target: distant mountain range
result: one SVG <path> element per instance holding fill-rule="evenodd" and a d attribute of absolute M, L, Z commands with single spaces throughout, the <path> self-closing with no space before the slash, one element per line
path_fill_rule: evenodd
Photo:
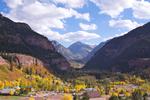
<path fill-rule="evenodd" d="M 93 49 L 95 46 L 96 45 L 88 45 L 81 42 L 76 42 L 72 44 L 72 45 L 67 48 L 62 45 L 56 41 L 52 40 L 54 41 L 51 41 L 57 51 L 58 52 L 64 56 L 68 61 L 69 63 L 70 61 L 71 66 L 75 68 L 80 68 L 85 64 L 83 64 L 85 61 L 83 58 L 87 56 Z"/>
<path fill-rule="evenodd" d="M 57 51 L 65 57 L 68 61 L 77 60 L 81 60 L 85 57 L 94 49 L 95 45 L 88 45 L 81 42 L 76 42 L 72 44 L 72 45 L 67 48 L 62 45 L 56 41 L 51 41 Z"/>
<path fill-rule="evenodd" d="M 37 58 L 42 61 L 42 62 L 50 71 L 65 70 L 69 68 L 70 68 L 70 64 L 67 61 L 60 53 L 58 53 L 52 43 L 45 37 L 37 33 L 30 28 L 30 26 L 24 23 L 16 23 L 0 14 L 0 52 L 16 53 L 20 54 L 24 54 L 32 56 Z"/>
<path fill-rule="evenodd" d="M 74 43 L 67 48 L 73 53 L 73 54 L 77 56 L 78 60 L 81 60 L 87 56 L 96 46 L 94 45 L 88 45 L 81 42 L 76 42 Z"/>
<path fill-rule="evenodd" d="M 102 70 L 106 71 L 110 71 L 129 72 L 137 70 L 141 70 L 140 71 L 146 68 L 150 67 L 150 22 L 146 24 L 135 29 L 134 29 L 123 36 L 117 37 L 108 41 L 102 48 L 98 50 L 95 54 L 86 64 L 84 68 L 85 70 L 102 71 Z"/>

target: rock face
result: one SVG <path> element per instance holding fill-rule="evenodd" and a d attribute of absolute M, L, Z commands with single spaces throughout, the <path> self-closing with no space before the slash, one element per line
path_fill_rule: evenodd
<path fill-rule="evenodd" d="M 56 70 L 66 69 L 70 67 L 69 63 L 66 60 L 62 55 L 57 52 L 51 42 L 45 37 L 37 33 L 30 28 L 27 24 L 23 23 L 18 23 L 14 22 L 7 18 L 1 15 L 0 16 L 0 50 L 1 52 L 16 53 L 26 54 L 32 56 L 41 60 L 45 67 L 46 65 L 48 69 L 51 70 L 55 71 Z"/>
<path fill-rule="evenodd" d="M 77 59 L 82 59 L 86 57 L 93 49 L 95 46 L 91 46 L 83 43 L 81 42 L 77 42 L 75 43 L 70 46 L 69 46 L 68 50 L 69 48 L 71 52 L 72 50 L 73 54 L 75 54 L 77 57 Z"/>
<path fill-rule="evenodd" d="M 0 65 L 9 65 L 7 61 L 0 56 Z"/>
<path fill-rule="evenodd" d="M 44 64 L 42 63 L 43 62 L 38 59 L 34 57 L 27 55 L 20 54 L 14 53 L 7 53 L 7 55 L 0 55 L 0 65 L 9 65 L 9 67 L 12 60 L 13 62 L 14 63 L 19 66 L 21 67 L 22 66 L 27 66 L 25 67 L 30 66 L 34 66 L 32 65 L 40 66 L 44 66 Z"/>
<path fill-rule="evenodd" d="M 150 22 L 146 24 L 131 31 L 127 34 L 123 36 L 115 38 L 106 43 L 101 49 L 97 51 L 95 55 L 93 56 L 91 60 L 86 63 L 85 70 L 110 70 L 117 71 L 128 72 L 133 71 L 137 69 L 140 69 L 140 66 L 136 66 L 138 65 L 137 63 L 143 64 L 141 65 L 144 67 L 150 67 L 150 65 L 146 65 L 149 64 L 150 60 L 147 59 L 150 59 Z"/>
<path fill-rule="evenodd" d="M 19 54 L 15 54 L 15 55 L 19 62 L 22 66 L 30 66 L 35 65 L 40 66 L 44 66 L 43 62 L 36 58 L 31 56 Z"/>

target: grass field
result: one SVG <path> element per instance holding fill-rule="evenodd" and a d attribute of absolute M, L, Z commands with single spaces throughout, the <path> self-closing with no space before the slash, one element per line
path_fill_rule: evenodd
<path fill-rule="evenodd" d="M 0 96 L 0 100 L 25 100 L 25 97 L 15 96 Z"/>

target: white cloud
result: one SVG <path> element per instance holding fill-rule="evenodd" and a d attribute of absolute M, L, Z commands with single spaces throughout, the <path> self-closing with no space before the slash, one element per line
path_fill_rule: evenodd
<path fill-rule="evenodd" d="M 79 19 L 83 19 L 87 21 L 90 21 L 90 14 L 88 13 L 81 14 L 76 11 L 72 9 L 70 9 L 70 11 L 75 17 L 75 18 Z"/>
<path fill-rule="evenodd" d="M 66 7 L 75 8 L 82 8 L 85 4 L 85 0 L 52 0 L 56 3 L 66 4 L 65 5 Z"/>
<path fill-rule="evenodd" d="M 135 18 L 142 19 L 150 19 L 150 9 L 149 11 L 150 7 L 150 2 L 142 0 L 143 1 L 137 1 L 132 8 L 133 8 L 133 15 Z"/>
<path fill-rule="evenodd" d="M 47 32 L 45 34 L 45 36 L 50 37 L 51 37 L 52 41 L 54 38 L 54 40 L 66 42 L 72 43 L 78 41 L 85 41 L 83 42 L 87 41 L 91 41 L 96 39 L 100 39 L 100 35 L 96 34 L 97 33 L 92 33 L 84 31 L 69 32 L 64 34 L 60 34 L 57 32 L 55 32 L 45 28 L 44 29 L 43 27 L 42 32 L 40 28 L 40 32 L 41 31 L 40 33 Z"/>
<path fill-rule="evenodd" d="M 99 39 L 100 37 L 98 34 L 94 33 L 87 32 L 83 31 L 79 31 L 75 32 L 70 32 L 63 35 L 63 39 L 66 41 L 71 41 L 69 42 L 78 41 L 84 41 L 96 39 Z"/>
<path fill-rule="evenodd" d="M 124 20 L 118 19 L 120 20 L 110 20 L 109 22 L 109 26 L 112 27 L 119 28 L 123 28 L 129 30 L 133 29 L 139 26 L 140 26 L 140 24 L 134 21 L 128 20 Z"/>
<path fill-rule="evenodd" d="M 120 15 L 120 13 L 124 11 L 124 9 L 126 9 L 132 7 L 133 4 L 135 0 L 89 0 L 98 6 L 101 10 L 100 13 L 106 14 L 112 16 L 110 17 L 114 18 Z"/>
<path fill-rule="evenodd" d="M 88 24 L 80 23 L 79 25 L 82 30 L 96 30 L 97 28 L 96 24 Z"/>
<path fill-rule="evenodd" d="M 100 13 L 109 15 L 110 16 L 113 18 L 115 18 L 119 16 L 125 9 L 129 9 L 129 8 L 133 10 L 133 14 L 135 18 L 142 19 L 150 19 L 150 1 L 140 0 L 89 0 L 92 2 L 100 8 Z"/>
<path fill-rule="evenodd" d="M 23 4 L 23 1 L 21 0 L 4 0 L 7 4 L 7 6 L 11 8 L 15 8 L 18 7 L 18 6 Z"/>

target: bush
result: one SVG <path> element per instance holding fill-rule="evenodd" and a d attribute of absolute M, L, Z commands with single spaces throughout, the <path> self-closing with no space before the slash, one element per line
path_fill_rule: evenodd
<path fill-rule="evenodd" d="M 12 90 L 10 90 L 9 94 L 12 95 L 14 95 L 14 91 Z"/>
<path fill-rule="evenodd" d="M 73 100 L 73 96 L 70 94 L 64 94 L 63 98 L 61 99 L 64 100 Z"/>

